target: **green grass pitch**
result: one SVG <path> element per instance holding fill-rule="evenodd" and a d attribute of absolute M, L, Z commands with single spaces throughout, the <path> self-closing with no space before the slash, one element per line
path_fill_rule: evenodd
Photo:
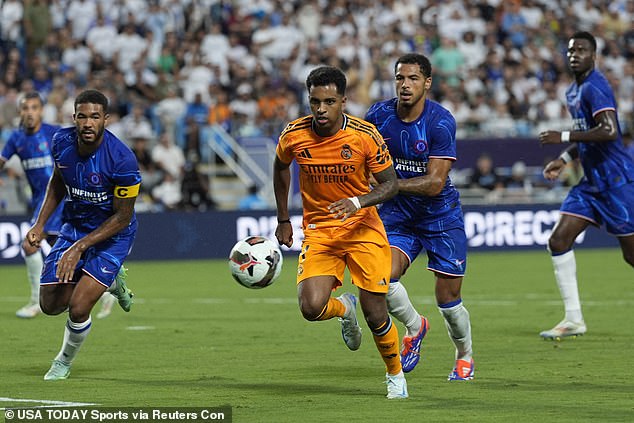
<path fill-rule="evenodd" d="M 452 367 L 454 351 L 433 298 L 433 275 L 425 269 L 425 257 L 416 261 L 403 280 L 417 308 L 430 318 L 431 329 L 423 344 L 421 363 L 408 377 L 410 399 L 391 401 L 385 399 L 384 368 L 365 323 L 363 344 L 357 352 L 348 351 L 340 337 L 340 325 L 336 320 L 312 323 L 303 320 L 296 305 L 295 255 L 286 256 L 282 277 L 264 290 L 247 290 L 231 280 L 225 260 L 177 262 L 129 262 L 129 286 L 137 293 L 137 301 L 129 315 L 117 308 L 107 320 L 94 319 L 92 331 L 74 363 L 69 380 L 45 383 L 42 378 L 60 346 L 66 315 L 23 320 L 13 316 L 28 296 L 24 265 L 0 266 L 0 398 L 95 403 L 105 407 L 205 407 L 232 406 L 233 422 L 378 422 L 382 421 L 469 422 L 634 422 L 634 370 L 630 364 L 634 342 L 634 274 L 617 249 L 577 250 L 577 258 L 581 294 L 588 331 L 585 336 L 559 342 L 543 341 L 537 334 L 558 322 L 564 314 L 546 251 L 490 253 L 471 253 L 462 296 L 471 314 L 476 368 L 475 381 L 450 383 L 445 380 Z M 0 408 L 25 405 L 7 400 L 0 403 Z M 356 291 L 347 280 L 342 290 Z"/>

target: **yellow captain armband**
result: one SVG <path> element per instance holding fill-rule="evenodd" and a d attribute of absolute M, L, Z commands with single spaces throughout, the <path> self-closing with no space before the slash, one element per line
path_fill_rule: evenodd
<path fill-rule="evenodd" d="M 137 197 L 139 192 L 140 183 L 132 186 L 116 186 L 114 190 L 114 196 L 118 198 L 130 198 Z"/>

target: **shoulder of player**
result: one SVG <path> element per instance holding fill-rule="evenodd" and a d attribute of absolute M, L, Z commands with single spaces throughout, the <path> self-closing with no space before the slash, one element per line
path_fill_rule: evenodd
<path fill-rule="evenodd" d="M 311 129 L 312 119 L 312 115 L 308 115 L 303 117 L 296 119 L 288 123 L 286 127 L 281 132 L 280 138 L 289 136 L 302 131 Z"/>
<path fill-rule="evenodd" d="M 131 149 L 124 141 L 119 138 L 113 133 L 106 129 L 104 130 L 103 141 L 106 145 L 108 149 L 114 154 L 130 155 L 136 157 Z"/>
<path fill-rule="evenodd" d="M 375 125 L 370 122 L 360 118 L 346 114 L 346 118 L 347 120 L 345 128 L 346 131 L 352 131 L 367 135 L 375 139 L 378 134 L 380 136 L 377 129 Z"/>
<path fill-rule="evenodd" d="M 67 127 L 63 128 L 59 128 L 54 132 L 52 140 L 59 142 L 63 140 L 69 140 L 74 141 L 74 140 L 76 136 L 76 128 L 74 127 Z"/>
<path fill-rule="evenodd" d="M 395 113 L 397 101 L 396 97 L 386 100 L 376 102 L 370 106 L 366 114 L 369 115 L 375 113 L 380 113 L 381 111 L 389 113 Z"/>
<path fill-rule="evenodd" d="M 60 125 L 47 123 L 48 122 L 42 122 L 41 127 L 47 130 L 54 131 L 56 131 L 62 128 Z"/>
<path fill-rule="evenodd" d="M 423 113 L 423 116 L 427 116 L 434 122 L 438 123 L 444 121 L 451 121 L 455 126 L 455 118 L 451 112 L 451 111 L 446 108 L 439 103 L 433 100 L 428 99 L 426 106 L 428 113 Z"/>

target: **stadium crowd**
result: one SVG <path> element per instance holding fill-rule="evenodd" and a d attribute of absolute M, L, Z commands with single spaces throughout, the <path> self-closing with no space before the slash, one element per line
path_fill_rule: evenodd
<path fill-rule="evenodd" d="M 597 65 L 606 74 L 617 96 L 621 125 L 627 139 L 631 139 L 634 117 L 634 1 L 622 0 L 441 0 L 319 0 L 315 1 L 247 0 L 0 0 L 0 147 L 19 123 L 16 100 L 21 93 L 37 89 L 46 101 L 43 121 L 64 125 L 72 124 L 73 97 L 87 87 L 99 89 L 109 97 L 112 107 L 108 128 L 132 147 L 140 160 L 147 196 L 167 208 L 179 208 L 188 202 L 195 206 L 214 207 L 204 178 L 196 172 L 196 164 L 207 159 L 200 137 L 200 126 L 218 124 L 234 137 L 255 136 L 277 137 L 285 123 L 309 111 L 303 86 L 308 72 L 319 64 L 332 64 L 344 70 L 349 80 L 347 112 L 362 117 L 371 103 L 394 95 L 392 64 L 400 54 L 415 51 L 429 56 L 435 69 L 431 97 L 452 111 L 458 123 L 457 138 L 534 137 L 544 128 L 569 128 L 570 122 L 563 93 L 571 81 L 565 62 L 566 41 L 577 30 L 590 30 L 599 42 Z"/>

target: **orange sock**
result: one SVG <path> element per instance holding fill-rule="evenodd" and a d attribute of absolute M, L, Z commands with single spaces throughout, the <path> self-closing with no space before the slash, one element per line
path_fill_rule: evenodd
<path fill-rule="evenodd" d="M 345 313 L 346 309 L 344 304 L 340 301 L 336 299 L 331 297 L 319 316 L 314 320 L 326 320 L 331 319 L 335 317 L 343 317 Z"/>
<path fill-rule="evenodd" d="M 402 369 L 399 352 L 399 338 L 398 331 L 395 325 L 392 324 L 391 318 L 388 317 L 388 320 L 377 329 L 372 330 L 375 343 L 386 365 L 387 373 L 391 375 L 397 375 Z"/>

